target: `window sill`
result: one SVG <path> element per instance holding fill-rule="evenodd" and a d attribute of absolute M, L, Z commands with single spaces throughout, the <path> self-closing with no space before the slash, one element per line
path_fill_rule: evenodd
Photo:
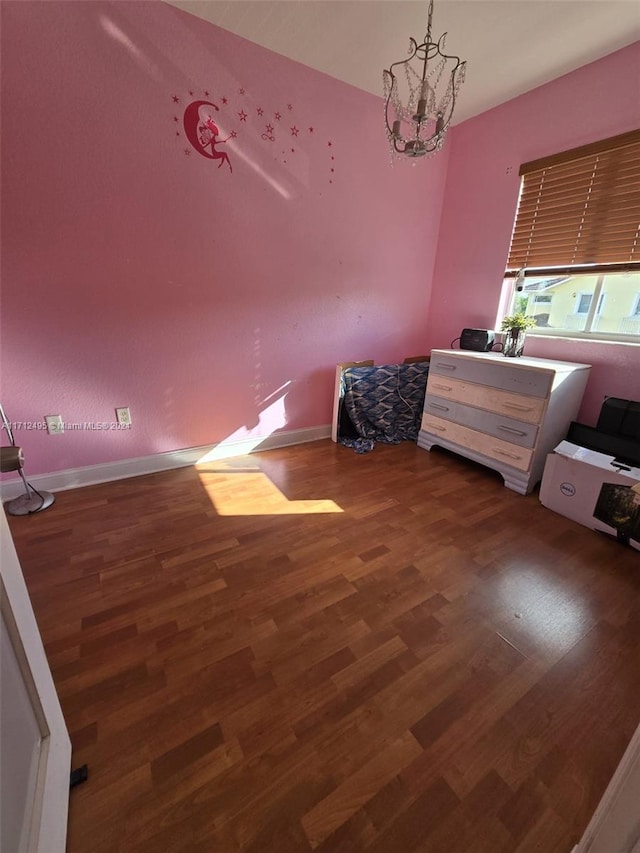
<path fill-rule="evenodd" d="M 527 332 L 527 337 L 534 337 L 540 339 L 546 339 L 576 341 L 582 342 L 587 341 L 599 344 L 625 345 L 630 346 L 640 347 L 640 336 L 620 335 L 614 338 L 596 333 L 591 333 L 577 332 L 566 330 L 558 330 L 543 332 L 537 330 Z"/>

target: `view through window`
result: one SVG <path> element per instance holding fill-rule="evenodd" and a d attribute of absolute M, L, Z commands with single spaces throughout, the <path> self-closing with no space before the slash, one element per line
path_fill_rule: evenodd
<path fill-rule="evenodd" d="M 567 275 L 554 275 L 550 272 L 545 275 L 531 277 L 516 285 L 512 278 L 509 283 L 513 288 L 513 294 L 508 314 L 521 312 L 536 319 L 536 327 L 531 331 L 535 334 L 552 334 L 580 333 L 593 337 L 615 340 L 640 340 L 640 272 Z"/>

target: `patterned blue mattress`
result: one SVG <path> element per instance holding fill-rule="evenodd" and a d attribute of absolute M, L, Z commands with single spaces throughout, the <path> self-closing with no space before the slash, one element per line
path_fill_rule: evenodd
<path fill-rule="evenodd" d="M 344 413 L 338 438 L 339 442 L 362 453 L 372 450 L 376 441 L 391 444 L 397 444 L 404 440 L 417 440 L 423 410 L 429 364 L 425 362 L 346 368 L 342 373 Z"/>

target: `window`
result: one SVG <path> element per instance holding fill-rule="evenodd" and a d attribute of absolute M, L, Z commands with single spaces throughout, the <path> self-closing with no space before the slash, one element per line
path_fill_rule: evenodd
<path fill-rule="evenodd" d="M 583 293 L 578 295 L 578 303 L 576 308 L 575 313 L 580 314 L 588 314 L 593 295 L 592 293 Z"/>
<path fill-rule="evenodd" d="M 533 334 L 563 335 L 569 332 L 596 338 L 613 340 L 636 339 L 640 334 L 640 272 L 626 274 L 621 273 L 566 276 L 561 278 L 550 279 L 542 276 L 531 276 L 515 291 L 509 313 L 521 312 L 536 318 L 537 322 Z"/>
<path fill-rule="evenodd" d="M 590 292 L 588 293 L 582 293 L 578 294 L 578 299 L 575 313 L 588 315 L 593 301 L 594 292 Z M 597 314 L 601 314 L 605 294 L 601 291 L 596 312 Z"/>
<path fill-rule="evenodd" d="M 522 184 L 505 277 L 505 286 L 511 297 L 504 302 L 506 314 L 522 311 L 538 320 L 534 333 L 557 335 L 567 334 L 603 339 L 640 341 L 640 130 L 522 165 Z"/>

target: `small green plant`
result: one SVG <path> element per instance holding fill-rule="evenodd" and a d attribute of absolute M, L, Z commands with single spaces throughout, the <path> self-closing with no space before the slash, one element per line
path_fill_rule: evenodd
<path fill-rule="evenodd" d="M 501 330 L 506 331 L 515 329 L 522 330 L 535 327 L 537 325 L 537 321 L 535 317 L 532 317 L 520 312 L 515 314 L 504 317 L 501 324 Z"/>

